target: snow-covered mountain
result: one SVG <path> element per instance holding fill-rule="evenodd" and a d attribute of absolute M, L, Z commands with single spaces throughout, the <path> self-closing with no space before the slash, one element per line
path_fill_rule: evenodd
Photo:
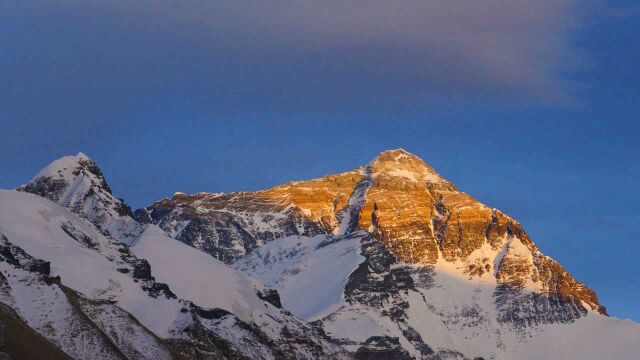
<path fill-rule="evenodd" d="M 557 262 L 542 254 L 517 221 L 461 192 L 422 160 L 403 150 L 384 151 L 370 163 L 355 170 L 318 179 L 290 183 L 259 192 L 178 194 L 133 213 L 124 201 L 114 196 L 98 166 L 83 153 L 56 160 L 17 190 L 0 190 L 0 321 L 20 330 L 20 340 L 9 330 L 5 349 L 19 358 L 132 359 L 238 358 L 257 359 L 557 359 L 630 359 L 640 351 L 640 324 L 609 317 L 591 289 L 574 279 Z"/>
<path fill-rule="evenodd" d="M 95 163 L 82 154 L 56 160 L 19 191 L 0 189 L 0 302 L 17 315 L 21 324 L 34 330 L 41 339 L 75 359 L 171 359 L 244 358 L 248 359 L 303 358 L 349 358 L 348 353 L 325 336 L 320 328 L 295 317 L 281 307 L 278 293 L 210 256 L 169 237 L 155 225 L 144 225 L 136 222 L 124 202 L 114 197 Z M 32 358 L 47 358 L 41 353 Z"/>
<path fill-rule="evenodd" d="M 105 235 L 114 237 L 125 242 L 133 242 L 144 230 L 144 226 L 134 221 L 131 209 L 124 201 L 114 196 L 101 171 L 95 162 L 82 153 L 79 153 L 75 156 L 67 156 L 54 161 L 38 173 L 32 180 L 18 188 L 18 190 L 39 195 L 70 209 L 95 224 Z"/>
<path fill-rule="evenodd" d="M 204 251 L 279 291 L 283 307 L 297 316 L 322 326 L 326 334 L 358 358 L 546 359 L 559 358 L 627 359 L 640 350 L 640 324 L 608 317 L 593 291 L 573 278 L 557 262 L 541 253 L 519 223 L 498 210 L 487 207 L 459 190 L 416 156 L 401 149 L 383 152 L 370 163 L 353 171 L 308 181 L 292 182 L 265 191 L 224 194 L 178 194 L 135 212 L 139 221 L 158 224 L 169 236 Z"/>

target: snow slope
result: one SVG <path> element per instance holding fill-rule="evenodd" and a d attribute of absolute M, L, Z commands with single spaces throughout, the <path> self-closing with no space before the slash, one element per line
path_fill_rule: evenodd
<path fill-rule="evenodd" d="M 257 249 L 247 256 L 234 263 L 233 267 L 261 281 L 267 286 L 277 289 L 280 294 L 283 307 L 303 319 L 312 321 L 325 316 L 335 311 L 342 301 L 343 290 L 349 275 L 364 259 L 359 253 L 359 247 L 360 239 L 367 234 L 353 234 L 349 236 L 335 238 L 325 235 L 318 235 L 314 237 L 295 236 L 285 237 L 269 243 Z"/>
<path fill-rule="evenodd" d="M 623 320 L 611 317 L 606 317 L 596 314 L 591 314 L 586 317 L 578 320 L 571 326 L 551 326 L 543 332 L 529 341 L 516 356 L 523 359 L 612 359 L 637 359 L 640 353 L 640 325 L 630 320 Z"/>
<path fill-rule="evenodd" d="M 51 275 L 61 277 L 64 284 L 91 299 L 115 301 L 118 305 L 132 314 L 146 327 L 161 337 L 168 337 L 185 319 L 186 315 L 180 312 L 182 305 L 177 301 L 161 296 L 153 299 L 129 273 L 122 273 L 116 269 L 131 267 L 120 256 L 118 244 L 104 237 L 99 231 L 70 211 L 36 195 L 0 189 L 0 230 L 9 240 L 32 256 L 51 262 Z M 89 237 L 93 241 L 93 245 L 88 246 L 69 236 L 63 228 L 63 224 L 70 224 L 73 228 Z"/>
<path fill-rule="evenodd" d="M 450 358 L 457 359 L 482 357 L 486 359 L 629 359 L 640 350 L 640 324 L 608 317 L 592 311 L 574 322 L 532 325 L 524 330 L 499 320 L 500 310 L 495 305 L 496 278 L 489 273 L 473 278 L 464 272 L 465 263 L 440 260 L 434 267 L 422 267 L 393 261 L 379 254 L 380 248 L 373 249 L 365 231 L 342 237 L 324 235 L 311 238 L 294 236 L 274 240 L 234 263 L 234 267 L 279 290 L 284 307 L 307 320 L 319 320 L 326 332 L 352 352 L 368 346 L 372 339 L 397 338 L 400 346 L 408 351 L 408 355 L 417 358 Z M 360 266 L 367 269 L 379 269 L 369 273 L 370 280 L 363 280 L 360 271 L 353 271 Z M 471 258 L 488 256 L 492 249 L 481 248 Z M 399 353 L 397 348 L 386 354 Z"/>
<path fill-rule="evenodd" d="M 207 254 L 173 239 L 169 237 L 157 226 L 151 224 L 133 245 L 132 250 L 136 255 L 149 261 L 155 278 L 159 281 L 168 284 L 171 289 L 178 297 L 190 300 L 202 307 L 224 309 L 238 316 L 242 321 L 251 322 L 252 318 L 265 311 L 264 301 L 256 297 L 256 291 L 264 290 L 264 286 Z M 269 307 L 266 312 L 271 316 L 277 316 L 277 308 Z"/>
<path fill-rule="evenodd" d="M 144 341 L 157 337 L 167 340 L 189 356 L 211 356 L 188 353 L 196 348 L 192 343 L 199 343 L 199 347 L 211 347 L 205 353 L 224 351 L 226 356 L 270 359 L 283 357 L 316 358 L 324 356 L 345 357 L 344 351 L 336 345 L 330 343 L 317 329 L 275 306 L 272 295 L 263 285 L 232 269 L 208 255 L 168 237 L 157 226 L 150 226 L 129 246 L 105 235 L 86 219 L 44 198 L 23 192 L 0 190 L 0 233 L 31 256 L 51 262 L 51 275 L 60 277 L 63 285 L 80 293 L 87 301 L 79 301 L 82 312 L 109 333 L 111 342 L 119 344 L 116 353 L 124 351 L 119 348 L 131 348 L 152 358 L 163 358 L 143 349 L 153 349 L 154 345 Z M 18 296 L 13 303 L 26 322 L 36 330 L 43 331 L 47 327 L 37 320 L 53 311 L 60 313 L 68 312 L 43 305 L 35 307 L 24 307 L 40 298 L 47 303 L 54 298 L 62 299 L 61 306 L 69 306 L 62 297 L 50 291 L 36 296 L 21 296 L 20 288 L 30 295 L 36 287 L 14 286 L 12 296 Z M 57 322 L 61 326 L 51 341 L 71 336 L 65 327 L 68 316 Z M 82 359 L 96 347 L 92 346 L 81 356 L 75 348 L 83 346 L 84 340 L 75 346 L 62 349 Z M 124 335 L 137 321 L 143 326 L 129 335 Z M 104 304 L 98 312 L 91 306 L 93 302 Z M 136 339 L 140 340 L 136 345 L 129 344 Z"/>

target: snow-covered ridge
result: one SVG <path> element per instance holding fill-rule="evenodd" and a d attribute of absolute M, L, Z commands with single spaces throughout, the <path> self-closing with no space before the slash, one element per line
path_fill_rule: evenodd
<path fill-rule="evenodd" d="M 93 161 L 85 154 L 80 152 L 74 156 L 65 156 L 52 162 L 36 174 L 30 181 L 30 183 L 41 177 L 49 177 L 63 179 L 69 179 L 74 177 L 73 172 L 79 166 L 81 162 L 86 162 Z"/>
<path fill-rule="evenodd" d="M 75 156 L 67 156 L 54 161 L 42 170 L 28 183 L 19 187 L 17 190 L 37 194 L 68 208 L 90 220 L 100 228 L 116 238 L 129 244 L 143 231 L 143 227 L 132 219 L 132 211 L 126 203 L 113 195 L 101 171 L 92 159 L 83 153 L 79 153 Z"/>
<path fill-rule="evenodd" d="M 51 276 L 61 276 L 64 284 L 91 299 L 115 301 L 129 311 L 148 328 L 160 336 L 166 337 L 170 334 L 179 318 L 181 304 L 164 296 L 150 297 L 132 275 L 135 269 L 122 258 L 123 247 L 117 242 L 106 237 L 97 229 L 72 212 L 37 196 L 13 191 L 0 190 L 0 231 L 13 243 L 19 246 L 33 256 L 51 262 Z M 76 234 L 84 236 L 85 241 Z M 72 228 L 75 234 L 70 233 Z"/>
<path fill-rule="evenodd" d="M 286 313 L 276 306 L 276 298 L 260 283 L 232 269 L 208 255 L 168 237 L 157 226 L 149 225 L 130 247 L 106 235 L 87 219 L 41 197 L 16 191 L 0 190 L 0 233 L 29 254 L 51 263 L 51 276 L 59 276 L 63 284 L 78 292 L 91 301 L 111 303 L 129 313 L 155 336 L 166 340 L 184 351 L 184 341 L 199 342 L 203 340 L 193 335 L 218 337 L 217 344 L 224 342 L 227 356 L 244 356 L 260 359 L 271 359 L 284 350 L 299 357 L 315 358 L 323 354 L 343 358 L 342 350 L 327 341 L 315 328 Z M 44 329 L 36 320 L 45 309 L 39 308 L 23 308 L 20 312 L 35 330 Z M 92 321 L 102 321 L 105 328 L 116 326 L 116 317 L 107 318 L 101 317 Z M 24 305 L 38 298 L 34 296 L 14 303 Z M 60 328 L 57 336 L 66 336 L 64 328 Z M 13 295 L 22 288 L 14 285 Z M 153 357 L 151 352 L 143 357 Z M 50 292 L 39 295 L 47 297 Z M 102 309 L 94 315 L 100 316 Z"/>

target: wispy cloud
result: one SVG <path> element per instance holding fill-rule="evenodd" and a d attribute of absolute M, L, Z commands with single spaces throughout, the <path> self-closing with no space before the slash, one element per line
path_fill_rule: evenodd
<path fill-rule="evenodd" d="M 105 102 L 117 106 L 164 93 L 174 93 L 225 108 L 257 107 L 264 104 L 300 107 L 355 106 L 397 101 L 412 102 L 435 96 L 478 97 L 540 101 L 555 101 L 566 96 L 570 84 L 563 74 L 578 62 L 571 45 L 571 39 L 581 22 L 577 0 L 552 0 L 518 1 L 510 0 L 390 1 L 386 0 L 266 1 L 237 0 L 233 1 L 73 2 L 62 5 L 5 4 L 0 14 L 0 29 L 5 34 L 1 49 L 6 61 L 0 59 L 3 81 L 13 84 L 12 96 L 49 96 L 58 100 L 74 95 L 81 100 Z"/>

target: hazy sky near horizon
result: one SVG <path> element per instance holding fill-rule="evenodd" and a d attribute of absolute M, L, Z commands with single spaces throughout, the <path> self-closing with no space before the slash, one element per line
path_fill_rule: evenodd
<path fill-rule="evenodd" d="M 54 158 L 83 151 L 98 162 L 114 192 L 136 208 L 177 192 L 257 190 L 292 180 L 301 180 L 349 170 L 369 161 L 380 151 L 401 147 L 418 155 L 456 185 L 487 205 L 501 209 L 522 222 L 542 251 L 556 259 L 579 280 L 594 288 L 612 315 L 640 320 L 639 245 L 640 189 L 640 7 L 632 1 L 562 0 L 514 1 L 503 0 L 401 1 L 252 1 L 68 2 L 0 1 L 0 188 L 13 188 L 26 181 Z"/>

